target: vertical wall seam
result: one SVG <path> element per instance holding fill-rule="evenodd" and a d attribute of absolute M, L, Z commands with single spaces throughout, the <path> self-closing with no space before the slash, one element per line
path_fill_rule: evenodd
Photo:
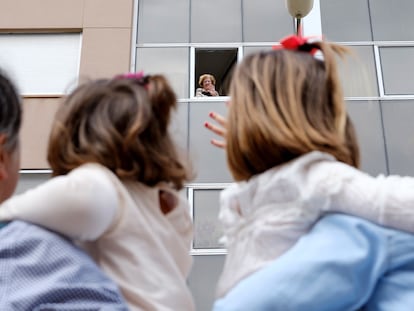
<path fill-rule="evenodd" d="M 130 68 L 130 72 L 135 72 L 136 70 L 136 56 L 137 52 L 136 52 L 138 40 L 138 26 L 139 0 L 134 0 L 133 9 L 133 18 L 131 32 L 131 49 Z"/>
<path fill-rule="evenodd" d="M 387 142 L 385 134 L 385 125 L 383 113 L 383 109 L 382 107 L 383 103 L 381 100 L 377 103 L 379 104 L 379 108 L 381 125 L 383 141 L 384 150 L 384 154 L 386 170 L 386 174 L 389 175 L 390 173 L 389 161 L 388 152 Z"/>
<path fill-rule="evenodd" d="M 244 24 L 244 4 L 243 6 L 244 0 L 240 0 L 241 17 L 241 39 L 242 45 L 245 41 Z"/>

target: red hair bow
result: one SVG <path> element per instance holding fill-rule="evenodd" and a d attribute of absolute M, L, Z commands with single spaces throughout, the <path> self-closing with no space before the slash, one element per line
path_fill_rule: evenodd
<path fill-rule="evenodd" d="M 271 48 L 274 50 L 282 49 L 295 50 L 302 51 L 306 51 L 313 55 L 315 55 L 315 53 L 319 51 L 319 49 L 313 46 L 312 47 L 313 43 L 322 41 L 321 40 L 321 38 L 317 36 L 311 37 L 305 37 L 294 35 L 290 35 L 280 40 L 280 45 L 276 45 Z"/>

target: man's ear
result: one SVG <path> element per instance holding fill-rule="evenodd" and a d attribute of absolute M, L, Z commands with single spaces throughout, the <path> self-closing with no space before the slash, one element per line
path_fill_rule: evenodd
<path fill-rule="evenodd" d="M 7 141 L 7 138 L 5 134 L 0 134 L 0 181 L 7 179 L 8 175 L 6 165 L 7 165 L 6 160 L 8 152 L 7 151 L 4 146 Z"/>

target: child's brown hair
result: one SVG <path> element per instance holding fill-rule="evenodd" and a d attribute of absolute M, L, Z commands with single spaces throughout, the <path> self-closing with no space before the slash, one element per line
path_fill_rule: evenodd
<path fill-rule="evenodd" d="M 137 78 L 122 76 L 111 79 L 103 79 L 89 82 L 80 86 L 68 96 L 56 114 L 49 141 L 48 150 L 48 160 L 54 176 L 66 174 L 73 169 L 85 163 L 92 162 L 98 163 L 106 167 L 116 174 L 120 179 L 130 179 L 139 181 L 149 186 L 153 186 L 162 181 L 171 183 L 176 189 L 181 189 L 189 178 L 188 172 L 185 165 L 180 160 L 176 148 L 168 131 L 171 115 L 171 110 L 176 108 L 176 96 L 165 78 L 160 75 L 154 75 Z"/>
<path fill-rule="evenodd" d="M 315 42 L 312 47 L 323 54 L 324 60 L 317 59 L 310 52 L 284 49 L 262 52 L 247 56 L 235 70 L 230 89 L 231 100 L 228 117 L 227 145 L 226 149 L 228 165 L 235 180 L 245 180 L 275 166 L 280 165 L 311 151 L 317 150 L 331 154 L 338 160 L 356 167 L 359 166 L 359 149 L 353 126 L 348 116 L 337 71 L 336 56 L 343 56 L 347 51 L 344 47 L 324 42 Z"/>

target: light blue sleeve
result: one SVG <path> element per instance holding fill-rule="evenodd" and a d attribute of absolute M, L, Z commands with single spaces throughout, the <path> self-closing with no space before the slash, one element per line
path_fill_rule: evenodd
<path fill-rule="evenodd" d="M 414 235 L 385 228 L 355 217 L 336 214 L 332 214 L 321 219 L 306 236 L 302 237 L 294 247 L 271 264 L 242 281 L 223 298 L 215 302 L 213 311 L 255 310 L 330 311 L 361 310 L 392 311 L 412 310 L 414 303 Z"/>

